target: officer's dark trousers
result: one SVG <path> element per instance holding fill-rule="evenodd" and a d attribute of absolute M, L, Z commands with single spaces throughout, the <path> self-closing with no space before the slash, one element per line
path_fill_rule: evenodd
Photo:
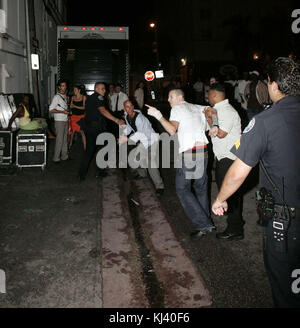
<path fill-rule="evenodd" d="M 227 200 L 229 209 L 228 210 L 227 226 L 226 231 L 232 233 L 239 234 L 243 233 L 243 228 L 244 222 L 242 216 L 243 197 L 242 196 L 242 192 L 238 191 Z M 228 158 L 224 158 L 219 161 L 216 161 L 216 182 L 219 189 L 220 190 L 225 176 L 228 170 L 234 161 Z"/>
<path fill-rule="evenodd" d="M 86 133 L 86 150 L 84 153 L 81 164 L 80 168 L 79 173 L 78 175 L 83 178 L 85 178 L 87 174 L 90 162 L 92 159 L 96 149 L 96 140 L 101 131 L 102 130 L 97 127 L 92 127 L 92 126 L 87 128 Z"/>
<path fill-rule="evenodd" d="M 264 228 L 264 238 L 263 242 L 264 252 L 264 262 L 271 286 L 273 299 L 275 307 L 286 308 L 300 308 L 300 217 L 291 220 L 291 224 L 288 231 L 287 242 L 287 253 L 279 252 L 274 245 L 279 242 L 274 240 L 273 221 L 269 222 L 268 227 Z"/>

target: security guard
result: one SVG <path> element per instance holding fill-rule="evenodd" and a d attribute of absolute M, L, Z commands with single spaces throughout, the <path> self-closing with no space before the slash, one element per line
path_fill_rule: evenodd
<path fill-rule="evenodd" d="M 125 125 L 124 121 L 117 118 L 110 114 L 106 108 L 106 103 L 104 98 L 106 90 L 105 84 L 101 82 L 96 82 L 94 90 L 95 90 L 94 94 L 88 97 L 86 104 L 86 114 L 84 124 L 84 128 L 86 135 L 86 150 L 83 156 L 78 176 L 79 177 L 79 181 L 83 181 L 85 178 L 88 170 L 89 164 L 92 158 L 96 148 L 96 140 L 99 134 L 105 132 L 106 126 L 106 119 L 110 120 L 114 122 L 119 125 Z"/>
<path fill-rule="evenodd" d="M 265 195 L 269 195 L 264 200 L 267 205 L 263 214 L 266 222 L 263 229 L 264 241 L 264 260 L 266 269 L 270 282 L 275 307 L 300 307 L 300 160 L 300 70 L 299 65 L 293 59 L 281 57 L 272 62 L 268 70 L 268 88 L 270 96 L 274 104 L 271 109 L 265 111 L 254 118 L 245 130 L 242 136 L 231 150 L 238 157 L 226 175 L 221 189 L 212 207 L 213 212 L 217 215 L 223 215 L 228 208 L 226 200 L 241 186 L 252 169 L 261 161 L 260 183 Z"/>

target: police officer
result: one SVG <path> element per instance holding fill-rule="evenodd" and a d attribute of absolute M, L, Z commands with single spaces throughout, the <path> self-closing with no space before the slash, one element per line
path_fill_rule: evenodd
<path fill-rule="evenodd" d="M 268 221 L 263 229 L 264 241 L 264 260 L 271 287 L 275 307 L 300 307 L 300 195 L 300 149 L 299 145 L 300 135 L 300 65 L 290 58 L 281 57 L 272 62 L 268 69 L 268 88 L 269 94 L 274 104 L 272 108 L 259 114 L 251 121 L 241 137 L 231 150 L 237 157 L 226 176 L 221 189 L 212 207 L 213 212 L 217 215 L 223 215 L 228 207 L 226 200 L 237 191 L 253 168 L 261 160 L 260 185 L 271 195 L 275 206 L 270 206 Z"/>
<path fill-rule="evenodd" d="M 89 164 L 92 158 L 96 148 L 96 140 L 99 134 L 105 132 L 106 126 L 106 119 L 110 120 L 114 122 L 119 125 L 125 125 L 125 122 L 113 116 L 106 108 L 106 103 L 104 98 L 106 90 L 105 84 L 101 82 L 96 82 L 94 90 L 95 90 L 94 94 L 88 97 L 86 104 L 85 117 L 85 126 L 86 140 L 87 144 L 85 153 L 84 153 L 79 172 L 78 177 L 79 177 L 79 181 L 83 181 L 85 178 L 88 170 Z"/>

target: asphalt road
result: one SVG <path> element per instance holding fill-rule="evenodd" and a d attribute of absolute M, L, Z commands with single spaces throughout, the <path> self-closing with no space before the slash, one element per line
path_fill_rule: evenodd
<path fill-rule="evenodd" d="M 50 141 L 48 165 L 43 173 L 39 168 L 24 169 L 20 172 L 5 170 L 0 171 L 1 211 L 0 248 L 0 268 L 6 272 L 6 294 L 0 294 L 0 308 L 22 308 L 43 307 L 47 308 L 90 307 L 105 308 L 104 263 L 109 269 L 113 263 L 117 273 L 121 270 L 122 261 L 105 262 L 103 245 L 105 237 L 108 243 L 115 231 L 103 236 L 105 219 L 117 211 L 117 202 L 113 197 L 107 197 L 106 188 L 112 189 L 114 179 L 123 175 L 116 170 L 104 179 L 95 179 L 95 164 L 91 165 L 87 179 L 84 183 L 79 184 L 76 178 L 82 152 L 80 139 L 76 141 L 71 153 L 73 160 L 57 165 L 51 162 L 54 141 Z M 261 229 L 257 224 L 254 195 L 255 186 L 245 196 L 244 203 L 245 239 L 241 241 L 225 242 L 217 240 L 214 233 L 206 236 L 199 240 L 191 240 L 189 234 L 192 228 L 178 200 L 175 190 L 175 169 L 161 169 L 166 187 L 164 195 L 159 199 L 154 195 L 150 180 L 144 186 L 134 185 L 136 196 L 143 201 L 145 194 L 153 200 L 153 206 L 165 215 L 160 219 L 169 226 L 168 230 L 177 246 L 183 249 L 189 260 L 190 271 L 196 270 L 200 276 L 209 295 L 202 306 L 213 308 L 259 308 L 272 307 L 270 289 L 264 268 L 262 256 L 262 236 Z M 119 212 L 120 216 L 127 218 L 124 228 L 118 229 L 125 241 L 130 242 L 129 257 L 123 256 L 128 262 L 121 273 L 130 275 L 129 282 L 135 281 L 141 289 L 132 288 L 131 303 L 122 303 L 123 307 L 149 307 L 149 298 L 143 285 L 146 281 L 139 276 L 143 266 L 139 252 L 130 209 L 125 213 L 124 209 L 128 204 L 128 194 L 126 194 L 126 179 L 115 185 L 116 190 L 113 194 L 119 194 L 122 207 Z M 159 238 L 156 244 L 150 241 L 149 252 L 153 254 L 153 266 L 159 281 L 164 275 L 163 265 L 156 265 L 161 249 L 151 249 L 151 242 L 156 248 L 160 243 Z M 141 229 L 147 236 L 155 233 L 144 219 L 143 214 L 140 214 Z M 212 217 L 219 232 L 224 229 L 226 218 Z M 116 288 L 116 295 L 109 295 L 110 299 L 118 300 L 124 294 L 122 288 Z M 213 198 L 216 194 L 216 186 L 213 181 L 211 194 Z M 175 273 L 183 268 L 175 265 L 171 268 Z M 182 306 L 168 298 L 169 304 Z M 138 268 L 134 273 L 133 267 Z"/>

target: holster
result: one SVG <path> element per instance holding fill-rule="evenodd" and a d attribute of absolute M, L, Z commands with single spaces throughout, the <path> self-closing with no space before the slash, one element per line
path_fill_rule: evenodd
<path fill-rule="evenodd" d="M 272 193 L 264 188 L 263 188 L 259 190 L 261 191 L 256 192 L 257 214 L 258 212 L 259 220 L 259 224 L 266 227 L 271 219 L 274 217 L 275 211 L 274 209 L 275 205 L 275 201 L 273 196 Z"/>

